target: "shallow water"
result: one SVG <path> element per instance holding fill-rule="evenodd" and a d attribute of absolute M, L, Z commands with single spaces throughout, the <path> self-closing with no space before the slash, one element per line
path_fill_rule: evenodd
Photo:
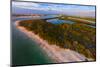
<path fill-rule="evenodd" d="M 12 28 L 12 33 L 11 31 L 12 37 L 12 64 L 15 65 L 20 65 L 35 64 L 42 64 L 51 63 L 54 61 L 50 59 L 41 48 L 40 46 L 39 48 L 39 45 L 28 37 L 22 32 L 17 29 L 14 24 L 16 22 L 14 21 L 11 22 Z"/>

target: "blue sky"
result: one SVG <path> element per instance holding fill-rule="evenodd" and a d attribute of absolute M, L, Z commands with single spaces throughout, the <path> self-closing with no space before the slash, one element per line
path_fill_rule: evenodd
<path fill-rule="evenodd" d="M 62 4 L 51 4 L 43 3 L 39 3 L 25 2 L 12 2 L 13 6 L 20 7 L 20 8 L 33 9 L 35 8 L 43 10 L 41 9 L 45 8 L 46 9 L 57 10 L 61 9 L 66 10 L 74 10 L 75 9 L 82 10 L 86 11 L 86 10 L 90 11 L 94 11 L 95 9 L 95 7 L 93 6 L 84 6 L 74 5 L 70 5 L 66 4 L 68 5 Z"/>
<path fill-rule="evenodd" d="M 21 8 L 19 9 L 23 8 L 21 9 L 34 10 L 38 10 L 42 11 L 40 10 L 47 11 L 53 11 L 65 13 L 69 13 L 69 11 L 71 15 L 71 13 L 74 14 L 95 14 L 95 6 L 86 6 L 76 5 L 62 4 L 55 4 L 41 3 L 27 2 L 12 2 L 12 7 L 17 8 Z"/>

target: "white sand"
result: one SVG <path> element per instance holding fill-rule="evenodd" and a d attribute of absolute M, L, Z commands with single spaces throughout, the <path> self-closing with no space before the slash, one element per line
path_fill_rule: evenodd
<path fill-rule="evenodd" d="M 24 33 L 29 37 L 39 44 L 41 48 L 45 51 L 48 56 L 56 62 L 58 63 L 61 62 L 70 62 L 81 61 L 85 61 L 86 57 L 76 52 L 69 49 L 65 49 L 61 48 L 60 47 L 55 45 L 51 45 L 45 40 L 44 40 L 37 35 L 32 32 L 25 29 L 24 27 L 18 26 L 18 23 L 21 21 L 16 21 L 16 27 L 21 31 Z"/>

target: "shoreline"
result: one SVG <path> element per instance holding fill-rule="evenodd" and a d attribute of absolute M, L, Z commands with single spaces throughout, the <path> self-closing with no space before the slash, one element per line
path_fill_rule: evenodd
<path fill-rule="evenodd" d="M 25 34 L 30 38 L 36 42 L 38 44 L 39 44 L 40 47 L 45 51 L 48 56 L 49 57 L 53 60 L 54 60 L 55 63 L 70 62 L 77 62 L 86 61 L 87 58 L 81 54 L 80 54 L 77 52 L 73 51 L 69 49 L 65 49 L 61 48 L 60 47 L 55 45 L 51 45 L 45 40 L 44 40 L 37 35 L 35 34 L 31 31 L 29 31 L 23 27 L 19 26 L 19 22 L 21 21 L 17 21 L 16 20 L 15 25 L 19 30 Z"/>

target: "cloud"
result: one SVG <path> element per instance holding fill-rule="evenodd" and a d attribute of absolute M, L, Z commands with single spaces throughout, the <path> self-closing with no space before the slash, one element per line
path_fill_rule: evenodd
<path fill-rule="evenodd" d="M 39 7 L 41 5 L 34 3 L 30 3 L 32 2 L 28 3 L 30 2 L 12 2 L 12 6 L 20 8 L 31 9 L 33 9 L 35 7 Z"/>
<path fill-rule="evenodd" d="M 77 5 L 73 5 L 61 4 L 53 4 L 41 3 L 27 2 L 12 2 L 12 7 L 13 5 L 15 10 L 16 8 L 15 7 L 19 8 L 23 8 L 27 10 L 28 9 L 35 10 L 48 11 L 53 11 L 58 12 L 65 13 L 69 14 L 68 13 L 72 14 L 70 13 L 75 14 L 81 14 L 79 15 L 83 14 L 81 15 L 87 14 L 87 15 L 91 14 L 95 14 L 95 7 L 89 6 L 83 6 L 79 5 L 81 6 Z"/>
<path fill-rule="evenodd" d="M 26 2 L 12 2 L 12 6 L 20 8 L 28 9 L 39 10 L 44 10 L 45 11 L 52 10 L 59 11 L 57 10 L 61 11 L 67 8 L 63 7 L 65 6 L 59 4 L 59 5 L 54 4 L 50 4 L 38 3 Z"/>

